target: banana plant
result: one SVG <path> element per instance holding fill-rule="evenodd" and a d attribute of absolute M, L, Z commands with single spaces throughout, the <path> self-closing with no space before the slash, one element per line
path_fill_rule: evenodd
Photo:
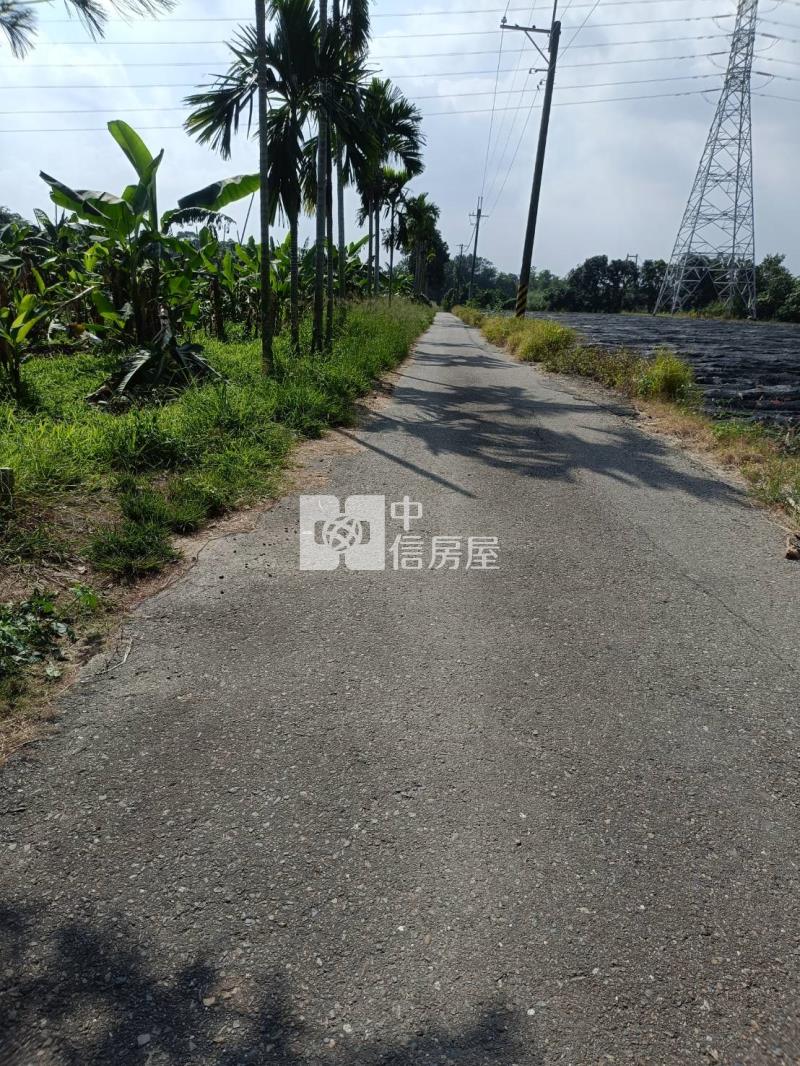
<path fill-rule="evenodd" d="M 42 301 L 37 294 L 12 290 L 6 293 L 0 292 L 0 372 L 2 376 L 2 383 L 14 398 L 19 398 L 21 393 L 21 376 L 20 371 L 31 331 L 50 314 L 50 306 Z"/>
<path fill-rule="evenodd" d="M 163 148 L 155 157 L 135 130 L 122 120 L 109 122 L 108 130 L 133 167 L 138 181 L 127 186 L 119 196 L 108 192 L 76 189 L 42 171 L 41 177 L 50 187 L 51 200 L 90 225 L 97 237 L 84 256 L 84 266 L 99 273 L 104 282 L 93 295 L 96 314 L 109 329 L 116 327 L 140 344 L 133 363 L 116 376 L 112 392 L 123 395 L 142 384 L 151 385 L 176 373 L 206 376 L 209 367 L 192 345 L 181 345 L 176 337 L 197 322 L 200 304 L 199 286 L 218 273 L 219 264 L 187 241 L 168 232 L 180 211 L 218 213 L 229 204 L 258 190 L 259 175 L 241 175 L 220 180 L 179 199 L 178 208 L 159 217 L 157 179 L 164 156 Z"/>
<path fill-rule="evenodd" d="M 37 268 L 30 268 L 37 287 L 33 293 L 28 291 L 19 283 L 20 267 L 16 266 L 0 279 L 0 390 L 9 392 L 13 398 L 18 399 L 22 394 L 21 366 L 32 349 L 34 337 L 39 327 L 47 321 L 52 322 L 59 311 L 68 305 L 85 297 L 91 289 L 86 289 L 71 297 L 63 298 L 59 285 L 48 287 Z"/>
<path fill-rule="evenodd" d="M 108 123 L 109 132 L 135 170 L 138 181 L 125 187 L 120 196 L 105 192 L 75 189 L 42 171 L 41 176 L 50 187 L 53 202 L 91 224 L 103 247 L 93 253 L 98 264 L 102 264 L 107 284 L 107 296 L 115 313 L 131 322 L 135 339 L 142 345 L 150 344 L 167 327 L 172 333 L 183 327 L 184 322 L 170 312 L 169 288 L 163 284 L 165 255 L 171 253 L 178 259 L 186 251 L 185 244 L 176 248 L 175 239 L 167 240 L 167 232 L 176 212 L 168 212 L 162 220 L 158 215 L 157 175 L 164 156 L 163 148 L 155 157 L 134 129 L 120 119 Z M 222 179 L 182 198 L 179 202 L 180 209 L 194 208 L 214 212 L 259 189 L 259 176 L 251 174 Z M 124 295 L 125 303 L 120 306 L 115 304 Z"/>

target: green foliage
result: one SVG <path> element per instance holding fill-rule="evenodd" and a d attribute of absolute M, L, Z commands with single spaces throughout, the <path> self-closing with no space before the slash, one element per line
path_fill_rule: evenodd
<path fill-rule="evenodd" d="M 125 580 L 133 580 L 147 574 L 157 572 L 177 557 L 170 542 L 167 528 L 157 519 L 141 521 L 127 520 L 112 528 L 100 531 L 92 540 L 89 550 L 89 558 L 98 569 Z"/>
<path fill-rule="evenodd" d="M 71 634 L 69 626 L 59 618 L 53 598 L 37 590 L 22 603 L 7 603 L 0 605 L 0 681 L 10 678 L 23 667 L 57 655 L 60 641 Z"/>
<path fill-rule="evenodd" d="M 510 316 L 484 316 L 468 308 L 455 308 L 455 312 L 469 325 L 478 325 L 491 343 L 507 347 L 521 359 L 539 362 L 551 371 L 590 378 L 607 387 L 617 389 L 630 395 L 692 405 L 697 399 L 692 368 L 667 348 L 659 349 L 652 359 L 643 358 L 624 349 L 610 350 L 596 348 L 580 343 L 577 332 L 549 319 L 529 318 L 518 319 Z"/>
<path fill-rule="evenodd" d="M 213 229 L 223 223 L 220 208 L 258 189 L 258 175 L 248 175 L 224 179 L 183 198 L 181 204 L 207 223 L 195 240 L 169 234 L 177 212 L 158 218 L 157 177 L 164 153 L 153 156 L 139 135 L 126 123 L 117 119 L 108 124 L 109 131 L 136 172 L 137 181 L 119 194 L 74 188 L 43 172 L 53 203 L 71 213 L 69 220 L 50 221 L 44 213 L 37 213 L 38 227 L 12 221 L 0 227 L 0 389 L 22 396 L 21 363 L 38 349 L 64 344 L 116 342 L 123 347 L 133 343 L 150 350 L 149 377 L 171 373 L 176 365 L 185 375 L 208 372 L 195 353 L 177 342 L 177 335 L 197 324 L 205 301 L 221 334 L 224 296 L 234 300 L 239 292 L 239 275 L 253 267 L 248 257 L 234 261 L 231 248 L 222 247 Z M 124 375 L 116 389 L 128 388 L 133 379 Z"/>
<path fill-rule="evenodd" d="M 452 312 L 461 318 L 467 325 L 480 328 L 486 319 L 486 315 L 474 308 L 466 306 L 456 305 L 452 307 Z"/>
<path fill-rule="evenodd" d="M 692 367 L 670 350 L 662 348 L 658 350 L 652 360 L 647 360 L 636 384 L 636 394 L 646 398 L 655 398 L 675 402 L 687 401 L 692 397 L 694 388 L 694 375 Z"/>
<path fill-rule="evenodd" d="M 119 520 L 94 531 L 89 552 L 96 567 L 128 579 L 159 569 L 173 557 L 169 534 L 192 532 L 208 520 L 258 496 L 272 493 L 294 437 L 320 435 L 327 426 L 351 420 L 354 400 L 368 390 L 375 377 L 405 357 L 412 342 L 431 321 L 432 311 L 425 306 L 399 300 L 366 302 L 349 308 L 329 354 L 323 357 L 295 356 L 286 334 L 276 340 L 275 377 L 265 379 L 260 372 L 258 342 L 208 342 L 209 357 L 219 369 L 223 379 L 196 383 L 149 406 L 134 406 L 114 416 L 85 404 L 85 393 L 105 374 L 110 356 L 104 354 L 58 357 L 28 362 L 25 369 L 40 398 L 35 410 L 22 410 L 10 403 L 0 403 L 0 464 L 15 469 L 17 505 L 21 513 L 36 515 L 62 499 L 84 500 L 91 510 L 93 498 L 111 499 Z M 29 531 L 48 526 L 46 521 L 33 521 L 19 531 L 13 546 L 4 535 L 3 551 L 16 551 L 6 558 L 40 558 L 52 550 L 52 540 L 39 540 Z M 56 530 L 51 535 L 70 537 L 70 529 Z"/>
<path fill-rule="evenodd" d="M 757 313 L 759 318 L 778 318 L 793 319 L 792 297 L 795 287 L 795 279 L 783 263 L 785 256 L 777 254 L 766 255 L 756 269 Z"/>

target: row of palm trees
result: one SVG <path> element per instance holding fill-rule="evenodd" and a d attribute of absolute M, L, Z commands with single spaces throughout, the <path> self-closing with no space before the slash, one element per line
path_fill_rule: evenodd
<path fill-rule="evenodd" d="M 278 213 L 288 221 L 291 247 L 290 329 L 293 345 L 299 345 L 299 288 L 298 221 L 302 209 L 316 212 L 315 273 L 312 346 L 317 350 L 332 341 L 336 269 L 340 299 L 345 295 L 346 254 L 344 188 L 355 186 L 360 198 L 359 222 L 368 222 L 368 270 L 372 292 L 380 290 L 381 220 L 390 222 L 383 244 L 389 254 L 388 293 L 391 300 L 395 250 L 408 252 L 416 293 L 424 292 L 427 255 L 441 239 L 437 232 L 438 208 L 424 195 L 409 195 L 408 183 L 422 172 L 421 114 L 390 81 L 371 77 L 366 65 L 370 33 L 369 0 L 331 0 L 330 18 L 325 0 L 255 0 L 255 24 L 240 29 L 230 46 L 233 58 L 227 71 L 187 99 L 193 110 L 185 124 L 190 133 L 228 158 L 239 125 L 258 128 L 261 189 L 261 314 L 262 356 L 265 372 L 271 370 L 274 318 L 270 287 L 269 231 Z M 109 8 L 127 15 L 154 15 L 172 10 L 176 0 L 65 0 L 93 36 L 103 36 Z M 38 8 L 54 0 L 0 0 L 0 28 L 17 56 L 24 56 L 33 46 Z M 334 252 L 333 192 L 335 183 L 338 226 L 337 248 Z"/>
<path fill-rule="evenodd" d="M 366 66 L 370 33 L 369 0 L 332 0 L 330 18 L 326 0 L 255 0 L 256 23 L 240 29 L 229 47 L 233 56 L 227 71 L 186 99 L 192 110 L 184 125 L 192 135 L 227 157 L 241 125 L 248 133 L 257 125 L 261 179 L 262 317 L 262 360 L 267 373 L 272 365 L 273 317 L 270 312 L 269 230 L 278 214 L 288 222 L 291 250 L 290 332 L 293 345 L 299 346 L 300 310 L 298 258 L 298 222 L 302 209 L 316 213 L 315 272 L 311 347 L 318 351 L 331 343 L 335 315 L 336 287 L 341 300 L 345 295 L 346 244 L 344 190 L 349 184 L 357 189 L 361 205 L 359 221 L 368 223 L 368 270 L 372 292 L 380 290 L 381 220 L 391 223 L 384 242 L 389 254 L 389 295 L 391 299 L 395 249 L 413 250 L 418 263 L 424 259 L 426 241 L 430 242 L 439 212 L 425 197 L 410 197 L 407 184 L 421 172 L 424 141 L 419 110 L 389 81 L 371 76 Z M 334 242 L 334 185 L 338 234 Z M 418 292 L 421 288 L 421 266 L 417 271 Z"/>

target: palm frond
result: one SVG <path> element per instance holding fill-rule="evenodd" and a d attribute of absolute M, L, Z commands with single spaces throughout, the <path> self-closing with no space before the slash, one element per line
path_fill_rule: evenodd
<path fill-rule="evenodd" d="M 15 0 L 0 0 L 0 28 L 7 38 L 13 54 L 18 58 L 24 57 L 32 47 L 36 31 L 36 20 L 31 8 L 24 6 Z"/>
<path fill-rule="evenodd" d="M 53 0 L 0 0 L 0 29 L 8 39 L 13 55 L 23 58 L 33 46 L 37 22 L 34 7 L 43 2 L 50 4 Z M 100 0 L 65 0 L 68 12 L 75 14 L 93 38 L 102 37 L 109 17 L 105 4 Z M 172 10 L 177 0 L 110 0 L 110 7 L 124 17 L 149 16 Z"/>

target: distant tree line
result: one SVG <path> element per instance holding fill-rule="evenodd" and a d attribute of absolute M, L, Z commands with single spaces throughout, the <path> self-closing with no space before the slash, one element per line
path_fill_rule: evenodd
<path fill-rule="evenodd" d="M 538 311 L 564 311 L 602 313 L 652 312 L 668 266 L 664 260 L 611 259 L 603 254 L 590 257 L 561 277 L 545 269 L 531 272 L 527 309 Z M 759 318 L 800 322 L 800 277 L 796 277 L 784 266 L 784 255 L 770 254 L 756 267 L 757 313 Z M 470 304 L 482 309 L 510 310 L 514 306 L 517 286 L 517 275 L 500 272 L 489 260 L 478 257 L 476 264 Z M 444 290 L 442 301 L 445 306 L 467 302 L 472 260 L 470 255 L 456 256 L 444 265 Z M 723 316 L 727 309 L 720 304 L 710 279 L 698 287 L 687 310 L 710 316 Z"/>
<path fill-rule="evenodd" d="M 464 254 L 449 259 L 443 266 L 443 283 L 444 289 L 441 299 L 442 304 L 447 308 L 460 303 L 468 303 L 481 309 L 498 310 L 513 306 L 517 290 L 518 278 L 516 274 L 504 273 L 498 270 L 490 260 L 477 256 L 475 263 L 474 278 L 472 274 L 472 255 Z"/>

